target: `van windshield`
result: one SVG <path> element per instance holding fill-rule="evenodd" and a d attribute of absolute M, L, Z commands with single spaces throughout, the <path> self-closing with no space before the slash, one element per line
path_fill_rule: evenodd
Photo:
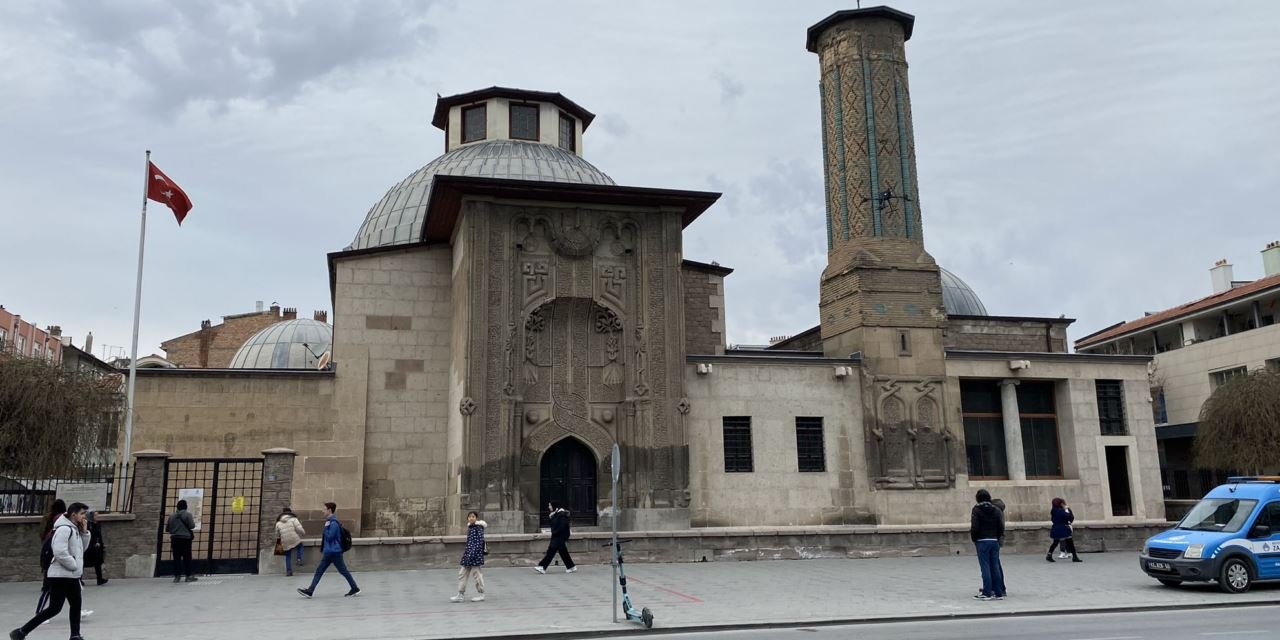
<path fill-rule="evenodd" d="M 1229 499 L 1203 499 L 1182 519 L 1177 528 L 1197 531 L 1236 532 L 1243 527 L 1257 502 L 1256 500 Z"/>

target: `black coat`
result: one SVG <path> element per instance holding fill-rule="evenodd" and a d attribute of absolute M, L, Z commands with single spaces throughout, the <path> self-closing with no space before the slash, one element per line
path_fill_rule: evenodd
<path fill-rule="evenodd" d="M 549 516 L 552 540 L 567 540 L 571 537 L 570 517 L 570 513 L 564 509 L 558 509 Z"/>
<path fill-rule="evenodd" d="M 91 522 L 88 526 L 91 537 L 89 546 L 84 552 L 84 566 L 89 567 L 98 566 L 104 563 L 105 557 L 105 539 L 102 533 L 101 526 L 96 522 Z"/>
<path fill-rule="evenodd" d="M 971 525 L 970 532 L 971 540 L 975 542 L 985 539 L 1001 540 L 1004 536 L 1004 517 L 1000 509 L 990 502 L 982 502 L 974 506 L 971 512 Z"/>

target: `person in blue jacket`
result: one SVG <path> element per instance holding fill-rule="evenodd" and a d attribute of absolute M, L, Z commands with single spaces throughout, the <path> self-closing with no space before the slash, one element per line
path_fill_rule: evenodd
<path fill-rule="evenodd" d="M 479 514 L 472 510 L 468 515 L 467 537 L 463 554 L 460 563 L 460 570 L 458 576 L 458 593 L 449 599 L 453 602 L 464 602 L 467 582 L 473 577 L 478 595 L 472 598 L 472 602 L 481 602 L 485 600 L 485 586 L 481 568 L 484 564 L 486 551 L 485 534 L 486 525 L 485 521 L 479 519 Z"/>
<path fill-rule="evenodd" d="M 326 520 L 323 530 L 322 541 L 322 559 L 315 571 L 312 582 L 308 588 L 300 588 L 296 591 L 305 598 L 311 599 L 322 576 L 331 564 L 335 566 L 339 572 L 347 581 L 350 588 L 344 597 L 351 597 L 361 592 L 344 562 L 342 543 L 342 527 L 336 516 L 336 504 L 332 502 L 327 502 L 323 504 Z"/>
<path fill-rule="evenodd" d="M 1074 516 L 1062 497 L 1053 498 L 1050 515 L 1052 524 L 1050 534 L 1052 541 L 1046 556 L 1047 562 L 1056 562 L 1053 555 L 1056 548 L 1060 545 L 1064 553 L 1070 553 L 1073 562 L 1082 562 L 1077 553 L 1073 539 L 1072 524 L 1074 520 Z"/>

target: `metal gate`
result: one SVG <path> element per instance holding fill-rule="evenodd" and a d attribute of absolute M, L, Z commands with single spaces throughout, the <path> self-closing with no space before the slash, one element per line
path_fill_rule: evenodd
<path fill-rule="evenodd" d="M 263 459 L 211 459 L 171 459 L 166 462 L 164 484 L 164 513 L 158 534 L 156 576 L 165 576 L 174 574 L 174 563 L 166 526 L 169 517 L 176 509 L 177 501 L 185 499 L 197 525 L 192 546 L 192 571 L 203 574 L 230 573 L 257 573 L 260 512 L 263 468 Z"/>

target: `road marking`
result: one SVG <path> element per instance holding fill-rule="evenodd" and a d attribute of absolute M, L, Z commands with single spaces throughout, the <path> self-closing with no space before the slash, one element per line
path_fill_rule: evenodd
<path fill-rule="evenodd" d="M 1243 631 L 1208 632 L 1202 632 L 1200 636 L 1225 636 L 1248 635 L 1264 634 L 1269 633 L 1267 630 L 1245 630 Z"/>
<path fill-rule="evenodd" d="M 1144 640 L 1145 636 L 1114 636 L 1112 637 L 1105 637 L 1083 638 L 1071 639 L 1074 640 Z"/>

